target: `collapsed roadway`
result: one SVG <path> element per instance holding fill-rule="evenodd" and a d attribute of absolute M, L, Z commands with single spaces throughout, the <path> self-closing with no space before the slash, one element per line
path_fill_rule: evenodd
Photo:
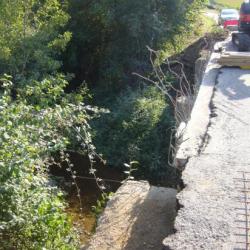
<path fill-rule="evenodd" d="M 230 68 L 222 68 L 217 63 L 221 52 L 213 52 L 208 66 L 195 104 L 192 113 L 191 118 L 184 135 L 184 142 L 181 146 L 177 155 L 177 162 L 181 168 L 185 166 L 183 177 L 185 187 L 177 196 L 181 207 L 178 212 L 175 223 L 175 233 L 164 240 L 165 249 L 184 250 L 204 249 L 208 250 L 233 249 L 250 249 L 250 133 L 250 71 L 234 67 Z M 232 41 L 225 41 L 224 46 L 226 51 L 233 50 Z"/>

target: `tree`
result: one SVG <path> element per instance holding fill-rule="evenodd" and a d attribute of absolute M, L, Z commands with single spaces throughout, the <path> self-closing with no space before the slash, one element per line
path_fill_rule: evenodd
<path fill-rule="evenodd" d="M 71 33 L 62 31 L 69 19 L 69 15 L 65 12 L 66 4 L 64 4 L 59 0 L 19 0 L 13 1 L 0 1 L 0 62 L 1 68 L 0 73 L 7 73 L 13 76 L 15 81 L 19 82 L 31 78 L 41 80 L 46 74 L 53 73 L 60 68 L 61 64 L 59 57 L 62 50 L 64 50 L 71 37 Z"/>
<path fill-rule="evenodd" d="M 125 1 L 109 0 L 96 1 L 82 0 L 69 0 L 69 11 L 72 17 L 69 24 L 68 29 L 74 33 L 65 56 L 64 70 L 76 73 L 78 81 L 86 80 L 92 83 L 96 82 L 101 83 L 105 86 L 110 85 L 119 88 L 125 83 L 132 82 L 131 72 L 135 71 L 143 74 L 151 69 L 148 63 L 148 52 L 146 46 L 149 46 L 154 49 L 159 49 L 163 43 L 169 41 L 173 42 L 174 36 L 184 30 L 191 29 L 191 24 L 197 12 L 204 0 L 195 0 L 191 1 L 181 0 L 129 0 Z"/>

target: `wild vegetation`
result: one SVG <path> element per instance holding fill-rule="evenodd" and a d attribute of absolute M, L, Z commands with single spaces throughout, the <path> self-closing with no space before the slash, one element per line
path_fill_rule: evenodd
<path fill-rule="evenodd" d="M 168 158 L 168 150 L 170 142 L 170 137 L 171 129 L 174 125 L 173 119 L 173 115 L 165 96 L 154 86 L 141 86 L 141 88 L 133 89 L 129 88 L 122 92 L 109 103 L 105 102 L 111 112 L 104 115 L 94 123 L 95 132 L 94 141 L 98 151 L 103 153 L 104 157 L 108 160 L 109 164 L 121 168 L 125 162 L 136 160 L 140 163 L 135 175 L 151 180 L 159 179 L 164 175 L 168 175 L 171 179 L 172 168 L 167 168 Z"/>
<path fill-rule="evenodd" d="M 241 4 L 242 4 L 243 0 L 210 0 L 210 2 L 215 4 L 220 8 L 225 7 L 230 8 L 234 8 L 239 9 Z"/>
<path fill-rule="evenodd" d="M 138 160 L 140 165 L 136 174 L 142 178 L 149 177 L 154 179 L 164 175 L 171 181 L 173 170 L 168 167 L 167 161 L 171 127 L 174 122 L 173 115 L 167 99 L 153 86 L 149 87 L 136 76 L 131 73 L 135 72 L 147 76 L 152 73 L 152 68 L 147 47 L 162 51 L 162 58 L 178 53 L 186 46 L 199 37 L 201 37 L 204 18 L 197 19 L 197 15 L 204 1 L 179 1 L 171 0 L 156 2 L 151 0 L 145 1 L 138 1 L 131 0 L 118 4 L 114 1 L 103 1 L 99 3 L 86 3 L 82 1 L 74 1 L 70 6 L 71 19 L 67 28 L 72 31 L 73 35 L 68 47 L 64 54 L 64 71 L 75 73 L 74 81 L 75 86 L 83 81 L 87 82 L 94 95 L 93 104 L 109 109 L 110 113 L 92 123 L 95 132 L 94 141 L 98 151 L 107 160 L 108 164 L 121 169 L 125 161 Z"/>
<path fill-rule="evenodd" d="M 77 242 L 75 235 L 72 230 L 70 222 L 63 211 L 64 204 L 63 199 L 63 193 L 50 181 L 49 177 L 48 168 L 53 162 L 52 155 L 56 152 L 66 150 L 69 146 L 71 141 L 74 137 L 74 126 L 78 126 L 79 130 L 88 130 L 86 123 L 88 117 L 85 107 L 81 104 L 80 100 L 75 99 L 70 95 L 64 95 L 64 89 L 66 81 L 61 77 L 46 79 L 40 82 L 33 82 L 21 89 L 17 89 L 15 98 L 12 97 L 12 88 L 14 87 L 10 77 L 6 77 L 1 80 L 3 90 L 0 103 L 1 147 L 0 151 L 1 185 L 0 203 L 1 201 L 0 226 L 1 232 L 0 236 L 2 249 L 75 249 Z"/>
<path fill-rule="evenodd" d="M 166 57 L 180 51 L 183 47 L 187 37 L 195 30 L 198 35 L 196 18 L 205 1 L 201 0 L 173 0 L 153 1 L 129 0 L 121 2 L 107 0 L 95 2 L 86 0 L 71 0 L 67 1 L 53 0 L 0 1 L 0 144 L 0 190 L 0 249 L 79 249 L 79 240 L 70 220 L 65 212 L 64 192 L 58 188 L 50 173 L 50 166 L 66 164 L 66 171 L 70 172 L 73 185 L 76 185 L 76 173 L 72 169 L 72 164 L 69 159 L 68 150 L 88 155 L 90 161 L 95 161 L 96 149 L 92 142 L 92 137 L 99 153 L 107 160 L 108 165 L 122 169 L 124 162 L 138 161 L 136 174 L 138 178 L 156 180 L 164 176 L 171 180 L 173 173 L 167 162 L 171 126 L 174 124 L 173 111 L 168 99 L 154 86 L 150 86 L 137 77 L 133 76 L 132 71 L 147 76 L 153 76 L 147 46 L 157 50 L 164 50 L 161 57 Z M 174 78 L 168 75 L 167 81 L 175 82 Z M 91 168 L 91 172 L 95 177 L 95 169 Z M 95 105 L 106 109 L 96 109 Z"/>
<path fill-rule="evenodd" d="M 182 0 L 171 0 L 157 1 L 149 0 L 145 1 L 135 0 L 130 0 L 118 3 L 114 0 L 95 2 L 74 0 L 70 3 L 69 12 L 71 17 L 68 28 L 74 34 L 65 54 L 64 65 L 65 70 L 76 74 L 76 79 L 79 83 L 84 80 L 90 85 L 101 85 L 103 89 L 107 88 L 118 91 L 123 88 L 128 84 L 132 84 L 137 80 L 131 76 L 131 72 L 148 73 L 151 69 L 146 46 L 156 49 L 162 49 L 165 44 L 172 44 L 172 54 L 178 45 L 175 40 L 179 34 L 189 34 L 195 30 L 196 26 L 197 13 L 202 6 L 203 0 L 188 1 Z"/>

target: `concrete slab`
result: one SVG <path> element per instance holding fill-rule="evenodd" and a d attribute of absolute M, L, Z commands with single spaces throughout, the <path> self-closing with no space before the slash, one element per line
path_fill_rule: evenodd
<path fill-rule="evenodd" d="M 216 82 L 216 78 L 218 74 L 220 67 L 217 63 L 220 53 L 213 52 L 211 56 L 206 69 L 195 103 L 192 111 L 190 120 L 187 125 L 186 129 L 183 135 L 182 141 L 183 141 L 178 150 L 176 156 L 176 162 L 175 164 L 178 169 L 183 169 L 189 158 L 197 155 L 202 144 L 204 140 L 204 135 L 205 135 L 209 124 L 211 112 L 210 108 L 210 104 L 214 91 L 214 87 Z"/>
<path fill-rule="evenodd" d="M 149 250 L 162 249 L 162 241 L 166 235 L 173 233 L 173 226 L 176 213 L 176 190 L 168 188 L 155 187 L 151 186 L 146 182 L 142 182 L 128 181 L 120 187 L 116 193 L 108 203 L 103 214 L 98 221 L 96 232 L 91 241 L 89 246 L 84 249 L 93 250 Z"/>

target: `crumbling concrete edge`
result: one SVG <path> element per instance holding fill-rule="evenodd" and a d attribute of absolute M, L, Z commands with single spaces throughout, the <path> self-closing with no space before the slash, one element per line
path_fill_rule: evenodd
<path fill-rule="evenodd" d="M 222 67 L 216 62 L 220 55 L 221 54 L 214 49 L 211 55 L 206 68 L 198 93 L 194 106 L 192 110 L 190 119 L 183 134 L 182 138 L 182 142 L 177 152 L 175 159 L 175 166 L 182 171 L 190 158 L 198 155 L 205 139 L 209 125 L 210 121 L 210 117 L 212 112 L 210 107 L 211 101 L 213 96 L 216 83 L 216 79 L 219 73 L 219 69 Z M 214 48 L 219 47 L 216 43 Z"/>

